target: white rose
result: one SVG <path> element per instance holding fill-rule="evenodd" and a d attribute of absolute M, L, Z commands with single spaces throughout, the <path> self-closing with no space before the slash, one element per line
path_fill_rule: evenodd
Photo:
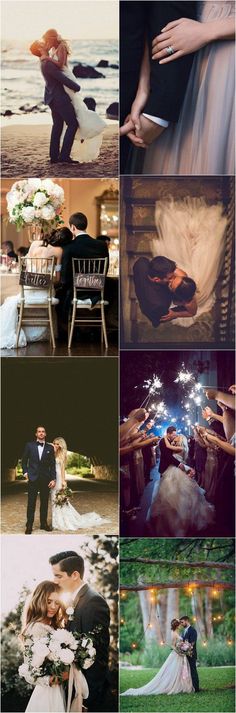
<path fill-rule="evenodd" d="M 12 190 L 8 192 L 6 198 L 7 198 L 7 202 L 8 208 L 14 208 L 18 203 L 19 202 L 18 197 L 17 191 L 16 191 L 12 189 Z"/>
<path fill-rule="evenodd" d="M 56 217 L 55 216 L 56 214 L 54 208 L 49 204 L 50 205 L 45 205 L 42 209 L 42 218 L 45 220 L 51 220 Z"/>
<path fill-rule="evenodd" d="M 31 663 L 33 668 L 39 669 L 42 665 L 45 659 L 45 656 L 44 656 L 39 653 L 35 653 L 32 658 L 32 659 Z"/>
<path fill-rule="evenodd" d="M 48 198 L 45 194 L 40 191 L 39 191 L 35 194 L 34 198 L 33 203 L 35 207 L 39 208 L 43 206 L 48 202 Z"/>
<path fill-rule="evenodd" d="M 63 663 L 67 665 L 71 664 L 74 660 L 74 653 L 69 649 L 62 649 L 60 653 L 60 659 Z"/>
<path fill-rule="evenodd" d="M 29 673 L 29 669 L 27 664 L 25 663 L 23 663 L 23 664 L 19 666 L 18 671 L 20 677 L 24 677 Z"/>
<path fill-rule="evenodd" d="M 61 647 L 59 642 L 55 641 L 51 641 L 49 644 L 49 647 L 50 651 L 58 656 L 60 655 L 61 651 Z"/>
<path fill-rule="evenodd" d="M 41 187 L 44 191 L 45 189 L 49 195 L 54 193 L 54 189 L 55 185 L 54 182 L 50 179 L 43 179 L 41 183 Z"/>
<path fill-rule="evenodd" d="M 58 184 L 54 184 L 54 187 L 52 193 L 53 197 L 57 198 L 61 202 L 65 201 L 64 200 L 64 192 L 63 188 L 61 188 Z"/>
<path fill-rule="evenodd" d="M 27 206 L 29 207 L 23 207 L 21 212 L 23 220 L 26 222 L 24 223 L 31 223 L 33 220 L 35 216 L 35 211 L 33 207 L 31 206 Z"/>
<path fill-rule="evenodd" d="M 96 649 L 92 646 L 89 646 L 88 648 L 88 652 L 90 656 L 90 657 L 94 657 L 96 653 Z"/>
<path fill-rule="evenodd" d="M 81 644 L 81 645 L 84 649 L 86 647 L 88 643 L 88 639 L 87 638 L 83 638 Z"/>
<path fill-rule="evenodd" d="M 70 641 L 71 637 L 71 633 L 69 632 L 65 629 L 59 629 L 55 631 L 53 635 L 53 640 L 54 640 L 61 643 L 68 644 Z"/>
<path fill-rule="evenodd" d="M 83 663 L 82 666 L 85 670 L 86 669 L 90 668 L 93 664 L 92 660 L 88 658 L 86 658 Z"/>
<path fill-rule="evenodd" d="M 42 209 L 40 208 L 36 208 L 35 211 L 35 218 L 42 218 Z"/>
<path fill-rule="evenodd" d="M 37 178 L 28 178 L 27 182 L 27 188 L 34 191 L 38 191 L 41 187 L 42 182 L 41 179 Z"/>

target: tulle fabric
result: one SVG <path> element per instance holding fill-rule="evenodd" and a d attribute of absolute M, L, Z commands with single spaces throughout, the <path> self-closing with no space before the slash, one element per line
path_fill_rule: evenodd
<path fill-rule="evenodd" d="M 165 694 L 191 693 L 194 689 L 193 688 L 189 664 L 186 656 L 180 656 L 174 651 L 172 651 L 159 671 L 151 681 L 145 685 L 137 689 L 131 688 L 120 695 L 125 696 L 139 696 Z"/>
<path fill-rule="evenodd" d="M 73 155 L 80 163 L 86 162 L 91 162 L 97 159 L 99 155 L 103 139 L 103 132 L 106 127 L 106 122 L 95 112 L 89 109 L 83 101 L 81 96 L 77 93 L 65 86 L 63 87 L 69 96 L 74 107 L 77 119 L 79 124 L 79 128 L 76 134 Z M 71 70 L 67 67 L 63 67 L 63 72 L 71 79 L 75 82 L 75 78 Z M 81 138 L 84 141 L 81 143 Z"/>
<path fill-rule="evenodd" d="M 235 171 L 234 162 L 234 128 L 235 124 L 234 113 L 234 41 L 227 40 L 210 43 L 196 53 L 193 63 L 183 105 L 178 122 L 170 125 L 154 143 L 147 149 L 143 169 L 143 174 L 168 175 L 233 175 Z M 199 2 L 199 21 L 206 22 L 227 17 L 234 15 L 234 2 L 222 1 L 215 2 Z"/>
<path fill-rule="evenodd" d="M 209 206 L 203 197 L 197 198 L 188 196 L 182 200 L 175 200 L 171 195 L 168 200 L 156 201 L 155 218 L 157 237 L 152 244 L 153 257 L 157 255 L 163 255 L 175 261 L 178 267 L 183 269 L 196 283 L 197 287 L 196 297 L 197 301 L 197 312 L 195 316 L 173 320 L 172 325 L 177 326 L 190 327 L 202 315 L 210 312 L 215 302 L 215 289 L 223 263 L 225 247 L 225 234 L 227 219 L 223 213 L 223 206 L 220 202 Z"/>
<path fill-rule="evenodd" d="M 109 520 L 102 518 L 96 513 L 92 512 L 82 515 L 80 515 L 74 507 L 69 502 L 61 507 L 55 505 L 55 500 L 56 492 L 62 488 L 61 468 L 60 462 L 56 460 L 56 484 L 55 488 L 51 490 L 52 516 L 52 526 L 54 530 L 69 531 L 76 531 L 83 528 L 91 528 L 94 526 L 101 526 L 110 522 Z"/>
<path fill-rule="evenodd" d="M 179 468 L 173 466 L 169 466 L 161 478 L 160 485 L 157 482 L 153 491 L 152 501 L 147 518 L 155 532 L 155 536 L 183 537 L 190 533 L 195 533 L 200 532 L 205 529 L 214 522 L 214 507 L 205 499 L 204 490 L 198 486 L 198 484 Z"/>

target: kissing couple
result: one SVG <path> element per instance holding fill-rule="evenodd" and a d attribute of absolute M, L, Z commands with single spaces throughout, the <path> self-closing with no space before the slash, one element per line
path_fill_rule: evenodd
<path fill-rule="evenodd" d="M 67 711 L 79 712 L 86 711 L 102 711 L 108 683 L 108 662 L 110 611 L 105 599 L 84 580 L 84 559 L 74 551 L 64 551 L 50 557 L 49 561 L 52 568 L 53 581 L 44 581 L 37 585 L 24 607 L 20 638 L 24 651 L 24 662 L 19 669 L 19 675 L 29 683 L 35 686 L 25 713 L 59 713 Z M 63 595 L 68 603 L 67 608 L 63 602 Z"/>
<path fill-rule="evenodd" d="M 69 500 L 70 491 L 68 492 L 66 480 L 67 446 L 66 441 L 61 437 L 54 438 L 53 443 L 47 443 L 46 438 L 46 431 L 44 426 L 37 426 L 35 434 L 35 440 L 27 443 L 24 449 L 22 460 L 23 475 L 28 482 L 27 520 L 25 534 L 32 534 L 38 491 L 40 495 L 40 529 L 47 531 L 57 530 L 62 531 L 76 531 L 80 529 L 103 525 L 110 521 L 100 517 L 97 513 L 93 512 L 81 515 L 77 511 L 71 504 Z M 51 495 L 52 527 L 48 523 L 48 506 L 50 493 Z"/>
<path fill-rule="evenodd" d="M 170 624 L 171 634 L 171 643 L 172 651 L 155 677 L 147 684 L 137 689 L 130 688 L 121 695 L 139 696 L 165 694 L 171 694 L 199 692 L 199 680 L 196 666 L 197 658 L 197 650 L 196 646 L 197 640 L 197 630 L 191 625 L 189 616 L 185 615 L 178 619 L 173 619 Z M 181 636 L 177 631 L 182 628 Z"/>
<path fill-rule="evenodd" d="M 197 285 L 193 279 L 189 277 L 185 271 L 177 267 L 176 263 L 172 260 L 164 256 L 159 255 L 150 260 L 145 257 L 140 257 L 136 262 L 133 269 L 135 289 L 141 311 L 151 322 L 154 328 L 158 327 L 160 323 L 171 321 L 178 318 L 188 318 L 197 314 L 197 303 L 195 294 L 197 289 Z"/>
<path fill-rule="evenodd" d="M 95 112 L 90 109 L 79 95 L 80 87 L 68 65 L 70 50 L 68 43 L 61 37 L 55 29 L 49 29 L 39 41 L 35 41 L 30 47 L 30 52 L 40 60 L 40 67 L 45 83 L 44 103 L 50 107 L 53 122 L 52 127 L 49 152 L 51 164 L 61 163 L 74 164 L 95 161 L 98 157 L 102 143 L 103 133 L 107 123 Z M 77 160 L 72 160 L 70 155 L 75 139 L 77 143 L 76 150 Z"/>

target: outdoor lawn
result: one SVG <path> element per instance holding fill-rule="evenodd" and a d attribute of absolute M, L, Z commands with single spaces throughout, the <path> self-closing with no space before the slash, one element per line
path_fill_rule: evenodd
<path fill-rule="evenodd" d="M 235 708 L 234 687 L 234 667 L 203 667 L 198 669 L 201 692 L 197 694 L 158 695 L 133 697 L 129 696 L 120 698 L 120 710 L 124 711 L 137 712 L 142 711 L 145 713 L 151 712 L 156 713 L 164 711 L 169 713 L 176 711 L 182 713 L 204 713 L 207 711 L 214 713 L 234 712 Z M 146 669 L 142 670 L 121 670 L 120 677 L 120 691 L 123 692 L 129 688 L 142 686 L 152 679 L 157 673 L 157 669 Z"/>

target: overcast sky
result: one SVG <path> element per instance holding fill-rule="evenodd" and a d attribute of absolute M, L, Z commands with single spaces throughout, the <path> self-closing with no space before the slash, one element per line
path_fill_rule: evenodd
<path fill-rule="evenodd" d="M 2 40 L 16 39 L 24 41 L 32 41 L 40 37 L 48 28 L 55 28 L 65 39 L 110 39 L 118 37 L 118 0 L 4 0 L 2 4 Z"/>

